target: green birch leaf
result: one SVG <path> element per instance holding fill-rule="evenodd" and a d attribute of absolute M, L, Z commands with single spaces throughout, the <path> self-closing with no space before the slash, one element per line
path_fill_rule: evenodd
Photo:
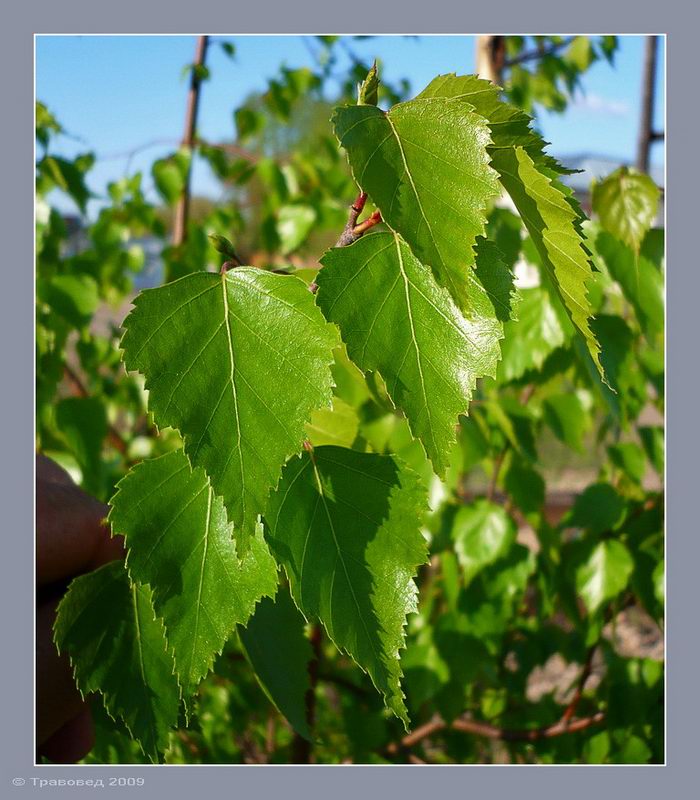
<path fill-rule="evenodd" d="M 372 66 L 363 82 L 358 87 L 358 105 L 372 105 L 376 106 L 378 101 L 378 96 L 379 80 L 376 60 Z"/>
<path fill-rule="evenodd" d="M 255 532 L 257 516 L 263 513 L 270 489 L 276 486 L 283 462 L 301 449 L 305 426 L 313 410 L 330 405 L 332 380 L 330 369 L 337 337 L 314 304 L 313 297 L 301 280 L 250 268 L 238 268 L 224 274 L 194 273 L 164 286 L 143 291 L 135 300 L 135 308 L 126 320 L 122 344 L 126 368 L 144 373 L 150 408 L 159 427 L 174 426 L 183 434 L 185 451 L 193 465 L 205 468 L 215 492 L 223 498 L 230 521 L 235 524 L 240 556 L 244 554 Z"/>
<path fill-rule="evenodd" d="M 500 507 L 482 498 L 471 504 L 460 508 L 455 517 L 452 530 L 455 553 L 464 572 L 466 586 L 484 567 L 505 555 L 515 540 L 517 531 L 515 524 L 509 515 Z"/>
<path fill-rule="evenodd" d="M 261 597 L 274 595 L 277 587 L 277 568 L 260 531 L 243 558 L 239 560 L 233 538 L 233 526 L 228 522 L 222 499 L 215 494 L 202 468 L 192 470 L 182 449 L 155 459 L 144 461 L 133 468 L 119 484 L 112 500 L 109 520 L 114 531 L 125 536 L 128 551 L 127 567 L 132 580 L 152 587 L 156 611 L 164 622 L 169 645 L 174 653 L 176 668 L 185 699 L 193 694 L 199 682 L 210 670 L 214 659 L 239 623 L 245 625 Z"/>
<path fill-rule="evenodd" d="M 596 251 L 602 258 L 611 276 L 620 286 L 625 297 L 634 309 L 635 315 L 645 333 L 651 337 L 663 332 L 665 315 L 664 300 L 664 282 L 663 273 L 648 259 L 641 253 L 637 254 L 609 233 L 602 231 L 595 238 Z"/>
<path fill-rule="evenodd" d="M 483 118 L 458 99 L 429 98 L 398 104 L 388 112 L 367 105 L 338 108 L 333 119 L 336 133 L 342 147 L 346 150 L 355 180 L 370 196 L 382 215 L 382 219 L 406 241 L 421 262 L 431 267 L 439 283 L 447 288 L 458 306 L 468 310 L 468 267 L 474 264 L 474 248 L 477 237 L 485 234 L 486 210 L 499 193 L 498 178 L 490 166 L 486 148 L 491 142 L 488 126 Z"/>
<path fill-rule="evenodd" d="M 458 76 L 453 73 L 437 76 L 415 99 L 432 98 L 448 98 L 460 100 L 472 107 L 476 112 L 486 119 L 491 133 L 492 142 L 488 148 L 490 153 L 505 148 L 522 147 L 536 163 L 547 166 L 562 174 L 571 172 L 560 165 L 550 156 L 543 152 L 548 143 L 535 131 L 530 126 L 532 118 L 519 108 L 504 101 L 500 98 L 501 89 L 491 82 L 472 75 Z"/>
<path fill-rule="evenodd" d="M 121 718 L 132 736 L 138 740 L 146 755 L 155 762 L 168 745 L 168 731 L 177 723 L 179 708 L 179 689 L 172 656 L 168 650 L 162 621 L 155 616 L 150 587 L 130 584 L 123 562 L 112 562 L 95 571 L 75 579 L 59 605 L 54 630 L 55 642 L 60 652 L 67 651 L 70 657 L 77 685 L 83 695 L 100 691 L 106 709 L 111 716 Z"/>
<path fill-rule="evenodd" d="M 664 429 L 660 426 L 644 426 L 637 429 L 646 454 L 655 471 L 662 477 L 664 473 L 664 458 L 665 454 L 664 435 Z"/>
<path fill-rule="evenodd" d="M 543 404 L 544 419 L 557 437 L 566 445 L 580 453 L 584 453 L 584 439 L 592 424 L 590 416 L 579 397 L 573 393 L 566 394 L 553 394 L 546 398 Z"/>
<path fill-rule="evenodd" d="M 501 176 L 501 182 L 510 195 L 540 255 L 542 263 L 574 325 L 581 335 L 601 377 L 606 379 L 600 360 L 600 347 L 589 323 L 592 310 L 587 294 L 586 282 L 592 278 L 592 269 L 582 235 L 580 213 L 567 196 L 550 177 L 539 170 L 533 160 L 522 147 L 503 149 L 494 153 L 493 164 Z"/>
<path fill-rule="evenodd" d="M 498 275 L 480 281 L 472 274 L 480 271 L 469 268 L 466 285 L 471 312 L 462 314 L 446 290 L 437 284 L 430 269 L 421 263 L 398 235 L 390 232 L 366 235 L 350 246 L 330 250 L 321 259 L 323 266 L 317 277 L 317 302 L 328 320 L 338 324 L 350 356 L 361 369 L 377 371 L 382 375 L 392 402 L 405 413 L 414 436 L 420 439 L 437 473 L 444 475 L 452 445 L 455 441 L 458 416 L 467 410 L 477 377 L 495 374 L 503 328 L 501 318 L 508 315 L 512 284 L 504 284 Z M 484 274 L 492 270 L 495 247 L 482 240 L 487 257 L 482 264 Z M 488 293 L 484 287 L 491 284 L 492 292 Z"/>
<path fill-rule="evenodd" d="M 277 214 L 277 232 L 280 242 L 280 253 L 285 256 L 298 249 L 306 240 L 312 230 L 317 217 L 316 212 L 312 206 L 297 204 L 281 206 Z"/>
<path fill-rule="evenodd" d="M 313 446 L 332 445 L 351 447 L 358 434 L 359 428 L 359 417 L 356 408 L 337 397 L 333 397 L 333 409 L 320 409 L 312 413 L 311 420 L 306 427 L 307 436 Z"/>
<path fill-rule="evenodd" d="M 579 567 L 576 573 L 576 582 L 577 590 L 591 614 L 595 613 L 605 602 L 615 597 L 626 587 L 634 569 L 634 562 L 628 549 L 620 542 L 616 540 L 604 540 L 597 545 L 586 562 Z"/>
<path fill-rule="evenodd" d="M 518 305 L 518 319 L 507 322 L 504 329 L 504 339 L 501 345 L 502 360 L 498 368 L 498 380 L 506 382 L 519 379 L 528 371 L 541 369 L 547 357 L 566 342 L 572 329 L 566 318 L 562 319 L 559 304 L 554 305 L 549 295 L 541 286 L 519 290 L 521 299 Z"/>
<path fill-rule="evenodd" d="M 592 188 L 592 206 L 604 229 L 638 253 L 642 242 L 656 216 L 661 191 L 648 175 L 623 165 L 603 180 L 595 183 Z"/>
<path fill-rule="evenodd" d="M 310 677 L 308 668 L 314 652 L 305 634 L 305 620 L 294 604 L 288 591 L 280 590 L 274 599 L 266 598 L 261 601 L 246 627 L 239 627 L 239 635 L 246 655 L 266 695 L 300 735 L 309 740 L 312 736 L 307 717 L 306 695 L 311 689 Z"/>
<path fill-rule="evenodd" d="M 399 651 L 404 647 L 405 616 L 417 609 L 417 590 L 413 580 L 417 567 L 427 560 L 427 547 L 418 527 L 427 501 L 426 492 L 415 474 L 389 457 L 325 445 L 288 462 L 266 514 L 268 541 L 278 562 L 283 564 L 289 578 L 292 596 L 307 620 L 320 619 L 332 641 L 366 670 L 390 709 L 409 726 L 400 683 Z"/>

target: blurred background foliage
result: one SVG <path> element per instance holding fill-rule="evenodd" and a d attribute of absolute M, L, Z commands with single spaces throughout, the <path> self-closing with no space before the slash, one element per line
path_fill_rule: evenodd
<path fill-rule="evenodd" d="M 521 298 L 516 319 L 508 323 L 497 380 L 482 380 L 467 416 L 461 418 L 448 479 L 440 482 L 376 375 L 363 376 L 340 349 L 336 355 L 334 409 L 317 412 L 308 427 L 310 441 L 398 454 L 419 472 L 430 488 L 431 512 L 425 522 L 432 560 L 419 574 L 420 608 L 409 620 L 402 667 L 413 732 L 407 737 L 386 711 L 366 675 L 325 641 L 316 642 L 316 741 L 305 745 L 261 689 L 237 636 L 230 641 L 202 688 L 189 726 L 172 735 L 168 763 L 281 763 L 302 760 L 324 763 L 658 763 L 664 760 L 664 277 L 664 231 L 658 224 L 659 190 L 647 176 L 624 167 L 597 184 L 592 193 L 593 220 L 583 224 L 597 272 L 590 294 L 610 389 L 599 382 L 592 362 L 541 277 L 538 255 L 513 209 L 499 201 L 490 212 L 489 233 L 517 275 Z M 62 464 L 85 490 L 106 502 L 130 465 L 180 446 L 177 432 L 154 429 L 140 376 L 126 374 L 119 358 L 120 324 L 137 289 L 221 265 L 208 234 L 231 237 L 243 262 L 313 280 L 320 254 L 337 239 L 357 190 L 328 122 L 335 104 L 356 101 L 357 86 L 372 65 L 353 55 L 350 70 L 338 75 L 338 52 L 353 53 L 354 37 L 321 36 L 314 39 L 315 68 L 281 69 L 267 87 L 231 111 L 237 135 L 230 142 L 208 143 L 194 136 L 144 174 L 135 171 L 112 183 L 94 219 L 86 217 L 94 155 L 60 156 L 64 129 L 40 97 L 36 107 L 36 448 Z M 506 37 L 481 43 L 507 99 L 533 114 L 543 107 L 564 112 L 585 71 L 598 59 L 615 60 L 616 37 Z M 137 763 L 145 760 L 138 747 L 95 703 L 97 742 L 86 763 Z M 204 159 L 221 183 L 221 198 L 190 197 L 183 233 L 175 236 L 176 218 L 188 188 L 192 159 Z M 380 83 L 379 104 L 385 107 L 407 98 L 408 82 Z M 205 100 L 210 72 L 203 60 L 184 69 Z M 82 216 L 68 218 L 55 207 L 59 193 L 71 197 Z M 636 203 L 634 215 L 620 213 L 620 203 L 631 196 Z M 158 203 L 146 199 L 146 182 L 157 189 Z M 227 55 L 236 58 L 233 43 L 219 41 Z"/>

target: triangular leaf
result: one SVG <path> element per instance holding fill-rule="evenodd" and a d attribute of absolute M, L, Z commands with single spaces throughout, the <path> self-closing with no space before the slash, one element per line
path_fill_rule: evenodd
<path fill-rule="evenodd" d="M 497 260 L 497 252 L 491 243 L 481 240 L 479 247 L 486 255 L 478 270 L 468 269 L 465 282 L 470 313 L 461 313 L 447 291 L 438 286 L 430 270 L 417 260 L 406 243 L 394 233 L 376 233 L 363 237 L 351 246 L 329 250 L 322 259 L 323 268 L 317 277 L 318 288 L 317 301 L 327 319 L 338 324 L 350 356 L 364 371 L 375 370 L 382 374 L 392 401 L 405 412 L 414 435 L 421 440 L 438 474 L 444 474 L 451 446 L 455 440 L 458 415 L 467 410 L 477 377 L 495 374 L 503 328 L 500 319 L 509 315 L 512 283 L 501 279 L 511 273 Z M 477 281 L 475 271 L 490 276 Z M 490 294 L 483 288 L 488 284 L 492 289 Z"/>
<path fill-rule="evenodd" d="M 637 252 L 657 213 L 660 191 L 656 184 L 649 176 L 628 167 L 622 166 L 599 182 L 594 183 L 591 196 L 593 209 L 598 216 L 604 229 Z"/>
<path fill-rule="evenodd" d="M 114 531 L 125 536 L 128 549 L 127 566 L 133 580 L 152 586 L 156 611 L 164 620 L 169 645 L 174 653 L 177 671 L 185 698 L 190 696 L 211 667 L 214 659 L 238 624 L 246 624 L 261 596 L 274 595 L 277 585 L 277 567 L 260 533 L 253 540 L 244 558 L 239 562 L 233 538 L 233 526 L 228 522 L 222 499 L 215 494 L 202 468 L 192 471 L 184 452 L 178 450 L 158 458 L 142 462 L 131 470 L 118 485 L 109 518 Z"/>
<path fill-rule="evenodd" d="M 140 743 L 145 753 L 154 761 L 168 745 L 168 730 L 177 723 L 179 708 L 179 690 L 172 656 L 168 650 L 162 621 L 155 616 L 149 587 L 130 584 L 123 562 L 112 562 L 95 571 L 75 579 L 59 605 L 54 630 L 56 647 L 69 653 L 77 685 L 83 694 L 101 692 L 109 715 L 121 718 L 131 733 Z"/>
<path fill-rule="evenodd" d="M 471 504 L 460 508 L 455 517 L 452 530 L 455 553 L 464 572 L 465 585 L 469 583 L 483 568 L 505 555 L 515 541 L 517 530 L 514 522 L 504 509 L 490 502 L 484 497 Z"/>
<path fill-rule="evenodd" d="M 285 566 L 294 600 L 307 619 L 319 618 L 335 645 L 348 653 L 368 673 L 390 709 L 408 725 L 408 720 L 400 684 L 399 652 L 403 647 L 406 615 L 417 609 L 417 590 L 413 580 L 417 566 L 426 561 L 427 547 L 418 527 L 427 497 L 415 474 L 391 458 L 326 445 L 289 462 L 266 514 L 269 543 L 278 561 Z"/>
<path fill-rule="evenodd" d="M 196 273 L 159 288 L 144 291 L 135 299 L 135 308 L 125 322 L 126 331 L 122 343 L 126 368 L 143 372 L 149 392 L 149 408 L 160 426 L 173 426 L 182 432 L 188 457 L 194 466 L 202 466 L 210 477 L 214 491 L 223 498 L 230 520 L 234 523 L 241 556 L 254 534 L 257 516 L 263 512 L 269 490 L 276 485 L 282 465 L 289 456 L 301 449 L 305 426 L 313 410 L 330 405 L 332 349 L 338 341 L 334 331 L 324 321 L 304 283 L 295 277 L 274 274 L 251 268 L 239 268 L 223 274 Z"/>
<path fill-rule="evenodd" d="M 490 167 L 486 148 L 491 142 L 488 127 L 484 119 L 459 100 L 439 98 L 416 100 L 396 105 L 388 112 L 367 105 L 338 108 L 333 119 L 340 144 L 346 149 L 353 174 L 359 186 L 368 193 L 381 212 L 383 220 L 403 237 L 420 261 L 432 268 L 439 283 L 448 289 L 459 306 L 468 309 L 467 291 L 468 267 L 474 263 L 474 248 L 477 237 L 485 235 L 486 209 L 499 193 L 497 176 Z"/>
<path fill-rule="evenodd" d="M 634 563 L 629 551 L 622 543 L 616 540 L 604 540 L 597 545 L 586 562 L 577 569 L 576 576 L 577 590 L 584 601 L 590 613 L 594 613 L 607 601 L 613 598 L 626 587 L 634 568 Z"/>
<path fill-rule="evenodd" d="M 313 655 L 312 647 L 305 634 L 305 620 L 294 604 L 287 590 L 280 590 L 274 599 L 266 598 L 261 601 L 246 627 L 239 627 L 239 635 L 246 654 L 263 689 L 271 701 L 287 719 L 295 730 L 306 739 L 312 739 L 307 714 L 307 692 L 312 691 L 308 667 Z"/>

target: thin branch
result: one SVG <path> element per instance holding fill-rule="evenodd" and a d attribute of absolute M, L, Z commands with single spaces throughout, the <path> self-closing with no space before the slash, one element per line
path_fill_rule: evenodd
<path fill-rule="evenodd" d="M 510 445 L 506 445 L 498 455 L 495 461 L 491 478 L 486 495 L 486 500 L 493 501 L 496 492 L 498 479 L 506 456 L 510 448 Z"/>
<path fill-rule="evenodd" d="M 572 699 L 562 715 L 561 722 L 567 722 L 571 721 L 581 699 L 587 681 L 591 674 L 593 661 L 597 647 L 597 642 L 590 647 L 587 653 L 586 659 Z"/>
<path fill-rule="evenodd" d="M 90 393 L 75 370 L 73 370 L 67 363 L 64 367 L 64 374 L 74 386 L 74 393 L 82 398 L 90 397 Z M 126 455 L 128 448 L 128 444 L 121 434 L 110 424 L 107 431 L 107 439 L 114 448 L 123 455 Z"/>
<path fill-rule="evenodd" d="M 368 230 L 382 221 L 381 214 L 378 210 L 373 212 L 368 218 L 361 223 L 357 223 L 358 218 L 365 206 L 367 198 L 367 193 L 361 192 L 350 207 L 348 220 L 335 245 L 336 248 L 347 246 L 353 243 L 358 239 Z M 309 290 L 315 295 L 318 287 L 314 280 L 309 286 Z"/>
<path fill-rule="evenodd" d="M 340 236 L 334 247 L 343 247 L 351 244 L 361 237 L 364 233 L 372 227 L 381 222 L 381 213 L 376 211 L 368 218 L 363 222 L 358 224 L 357 220 L 365 206 L 367 198 L 367 194 L 362 191 L 350 207 L 348 220 Z"/>
<path fill-rule="evenodd" d="M 562 718 L 552 725 L 531 729 L 510 729 L 502 728 L 483 722 L 467 719 L 456 719 L 450 725 L 439 717 L 434 718 L 403 738 L 398 742 L 393 742 L 386 747 L 385 753 L 390 756 L 395 756 L 402 750 L 410 749 L 429 737 L 446 730 L 451 730 L 503 741 L 538 741 L 580 731 L 601 723 L 605 718 L 604 712 L 597 712 L 591 716 L 573 720 L 569 720 Z"/>
<path fill-rule="evenodd" d="M 195 143 L 195 134 L 201 86 L 200 71 L 198 67 L 204 67 L 209 36 L 198 36 L 195 60 L 191 70 L 190 86 L 188 95 L 184 134 L 182 144 L 191 154 Z M 173 234 L 173 245 L 177 247 L 185 241 L 189 212 L 191 167 L 191 163 L 187 170 L 184 187 L 175 211 Z"/>
<path fill-rule="evenodd" d="M 504 61 L 504 67 L 509 68 L 530 61 L 542 59 L 544 57 L 555 54 L 561 50 L 567 47 L 573 42 L 576 37 L 572 36 L 565 39 L 558 43 L 554 44 L 547 48 L 543 48 L 541 44 L 535 49 L 524 52 Z"/>

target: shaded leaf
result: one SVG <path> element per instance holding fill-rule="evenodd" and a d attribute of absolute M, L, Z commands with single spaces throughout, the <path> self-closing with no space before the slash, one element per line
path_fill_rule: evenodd
<path fill-rule="evenodd" d="M 578 527 L 586 529 L 593 533 L 602 533 L 615 528 L 622 521 L 625 511 L 625 503 L 623 499 L 610 484 L 596 483 L 586 488 L 576 499 L 571 513 L 565 520 L 565 524 L 569 527 Z"/>
<path fill-rule="evenodd" d="M 310 740 L 311 732 L 307 718 L 306 694 L 311 688 L 308 666 L 314 654 L 305 633 L 305 621 L 286 590 L 280 590 L 274 599 L 266 598 L 260 602 L 246 627 L 239 627 L 239 635 L 246 654 L 264 691 L 270 700 L 287 719 L 298 734 Z"/>
<path fill-rule="evenodd" d="M 519 379 L 527 372 L 534 369 L 540 370 L 548 356 L 565 343 L 569 337 L 571 329 L 566 318 L 562 319 L 560 309 L 552 301 L 548 293 L 541 286 L 519 290 L 520 300 L 517 310 L 518 319 L 507 322 L 504 328 L 504 339 L 500 346 L 502 359 L 498 369 L 498 381 L 509 381 Z"/>
<path fill-rule="evenodd" d="M 664 458 L 665 454 L 664 435 L 664 431 L 662 427 L 658 426 L 644 426 L 637 429 L 648 459 L 658 474 L 663 476 L 664 472 Z"/>
<path fill-rule="evenodd" d="M 86 491 L 94 495 L 100 495 L 102 491 L 101 479 L 102 467 L 101 457 L 102 445 L 108 429 L 105 406 L 102 399 L 95 397 L 69 397 L 61 400 L 56 406 L 56 423 L 62 435 L 68 443 L 80 466 L 83 477 L 82 484 Z"/>
<path fill-rule="evenodd" d="M 178 201 L 184 190 L 190 165 L 190 155 L 183 151 L 166 158 L 155 161 L 152 166 L 151 173 L 157 190 L 166 203 L 172 206 Z"/>
<path fill-rule="evenodd" d="M 75 579 L 59 605 L 54 629 L 55 641 L 60 651 L 69 652 L 77 685 L 83 694 L 101 692 L 108 714 L 122 719 L 133 737 L 139 741 L 145 753 L 155 762 L 168 743 L 168 731 L 178 722 L 179 692 L 172 656 L 168 651 L 162 621 L 155 617 L 151 590 L 147 587 L 131 585 L 122 562 L 112 562 L 95 571 Z"/>
<path fill-rule="evenodd" d="M 310 422 L 306 426 L 306 432 L 309 440 L 313 446 L 334 445 L 346 447 L 351 447 L 357 436 L 359 427 L 359 418 L 355 408 L 339 398 L 333 397 L 333 409 L 318 409 L 312 413 Z"/>
<path fill-rule="evenodd" d="M 390 457 L 324 446 L 287 463 L 277 491 L 272 495 L 266 518 L 271 549 L 288 574 L 292 596 L 306 619 L 320 619 L 333 642 L 368 672 L 375 686 L 384 696 L 387 706 L 408 725 L 400 682 L 399 652 L 403 647 L 406 615 L 416 610 L 417 590 L 413 580 L 417 567 L 426 561 L 427 548 L 418 528 L 427 497 L 416 476 Z"/>
<path fill-rule="evenodd" d="M 545 398 L 543 405 L 544 417 L 547 423 L 554 433 L 564 444 L 581 453 L 584 451 L 584 436 L 591 427 L 591 419 L 579 397 L 575 394 L 556 394 Z"/>
<path fill-rule="evenodd" d="M 316 221 L 316 212 L 311 206 L 298 204 L 281 206 L 277 214 L 277 232 L 280 242 L 280 251 L 282 255 L 286 255 L 294 251 L 306 240 Z"/>
<path fill-rule="evenodd" d="M 376 106 L 378 101 L 378 96 L 379 80 L 376 60 L 365 78 L 358 88 L 358 105 L 372 105 Z"/>
<path fill-rule="evenodd" d="M 510 195 L 537 249 L 543 265 L 574 325 L 581 335 L 600 374 L 604 378 L 600 357 L 600 347 L 589 324 L 592 310 L 587 294 L 586 284 L 592 277 L 592 270 L 580 228 L 581 221 L 580 210 L 575 207 L 556 181 L 539 170 L 527 152 L 521 147 L 499 150 L 494 153 L 493 166 L 498 170 L 503 185 Z"/>
<path fill-rule="evenodd" d="M 640 326 L 649 337 L 663 332 L 665 312 L 664 307 L 664 281 L 662 272 L 648 259 L 642 254 L 636 254 L 622 243 L 605 231 L 598 233 L 595 239 L 596 250 L 603 259 L 613 279 L 619 283 L 625 297 L 633 307 Z"/>

